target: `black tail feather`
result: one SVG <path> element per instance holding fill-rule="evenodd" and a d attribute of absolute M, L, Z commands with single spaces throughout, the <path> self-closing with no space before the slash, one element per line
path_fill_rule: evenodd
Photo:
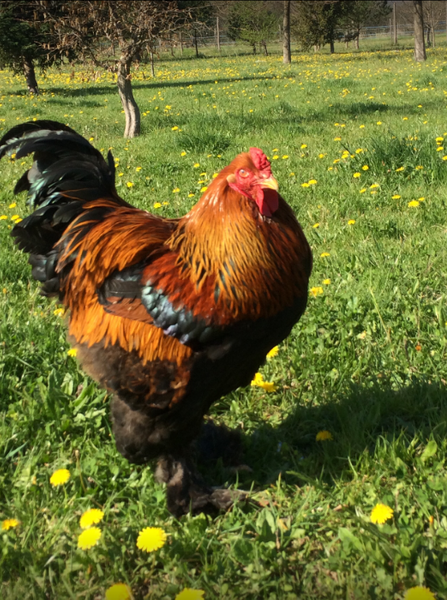
<path fill-rule="evenodd" d="M 33 165 L 21 177 L 16 184 L 14 194 L 27 190 L 29 204 L 37 210 L 14 226 L 12 235 L 20 249 L 31 254 L 30 261 L 33 267 L 33 276 L 43 283 L 43 293 L 51 295 L 58 292 L 58 278 L 55 270 L 57 259 L 54 249 L 69 224 L 84 212 L 84 205 L 88 202 L 101 199 L 107 199 L 120 206 L 131 206 L 118 196 L 115 186 L 115 166 L 113 156 L 109 150 L 107 159 L 84 138 L 66 125 L 51 120 L 39 120 L 17 125 L 7 132 L 0 140 L 0 158 L 6 155 L 14 155 L 18 159 L 31 154 L 35 155 Z M 98 208 L 88 211 L 87 220 L 95 215 L 100 221 L 103 212 L 107 213 L 111 208 Z"/>

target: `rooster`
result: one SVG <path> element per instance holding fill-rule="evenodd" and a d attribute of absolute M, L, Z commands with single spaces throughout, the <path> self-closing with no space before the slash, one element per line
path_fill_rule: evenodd
<path fill-rule="evenodd" d="M 112 395 L 111 411 L 116 445 L 121 455 L 137 465 L 157 458 L 156 478 L 167 485 L 167 506 L 175 516 L 228 508 L 233 497 L 228 490 L 207 487 L 195 466 L 193 448 L 211 404 L 236 388 L 248 385 L 270 349 L 282 341 L 305 310 L 312 263 L 312 252 L 291 208 L 278 193 L 278 186 L 265 153 L 255 147 L 239 155 L 220 172 L 191 211 L 180 219 L 166 219 L 135 208 L 116 194 L 114 160 L 110 150 L 106 160 L 88 141 L 65 124 L 42 120 L 15 126 L 0 141 L 0 156 L 16 154 L 16 159 L 34 153 L 34 163 L 17 182 L 14 192 L 28 191 L 29 201 L 35 212 L 14 226 L 12 234 L 18 247 L 29 254 L 33 277 L 39 281 L 44 296 L 56 296 L 69 311 L 69 342 L 75 348 L 83 369 Z"/>

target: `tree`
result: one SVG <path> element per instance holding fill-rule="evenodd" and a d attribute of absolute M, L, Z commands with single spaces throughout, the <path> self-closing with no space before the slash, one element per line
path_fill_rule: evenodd
<path fill-rule="evenodd" d="M 340 0 L 324 0 L 320 1 L 310 0 L 304 0 L 297 3 L 295 9 L 295 23 L 293 29 L 298 38 L 301 45 L 306 50 L 313 46 L 318 47 L 330 43 L 330 52 L 334 53 L 334 41 L 341 36 L 337 34 L 336 28 L 339 24 L 344 12 L 344 3 Z"/>
<path fill-rule="evenodd" d="M 251 45 L 253 49 L 253 53 L 256 53 L 256 44 L 263 46 L 265 54 L 268 55 L 267 42 L 278 34 L 278 21 L 277 17 L 269 7 L 267 2 L 257 1 L 248 1 L 242 0 L 231 4 L 229 13 L 228 28 L 228 34 L 231 39 L 237 40 L 241 40 Z"/>
<path fill-rule="evenodd" d="M 442 2 L 430 0 L 426 0 L 422 3 L 423 7 L 423 18 L 427 36 L 427 46 L 435 47 L 435 35 L 436 27 L 441 24 L 444 24 L 446 15 L 446 5 Z"/>
<path fill-rule="evenodd" d="M 49 55 L 44 46 L 47 32 L 44 24 L 35 19 L 35 10 L 38 3 L 21 0 L 3 0 L 0 4 L 0 59 L 2 63 L 10 68 L 16 73 L 24 74 L 29 92 L 38 95 L 38 86 L 35 71 L 35 65 L 39 66 L 42 70 L 62 60 L 62 55 L 55 53 Z"/>
<path fill-rule="evenodd" d="M 291 64 L 291 54 L 290 31 L 290 18 L 291 0 L 283 0 L 284 7 L 283 11 L 283 63 L 287 64 Z"/>
<path fill-rule="evenodd" d="M 415 42 L 414 58 L 417 62 L 421 62 L 426 60 L 426 56 L 424 36 L 424 26 L 423 13 L 422 0 L 413 0 L 414 16 L 414 44 Z"/>
<path fill-rule="evenodd" d="M 370 1 L 372 0 L 352 0 L 343 2 L 343 9 L 340 16 L 339 26 L 345 30 L 345 41 L 355 40 L 356 48 L 359 49 L 359 40 L 361 29 L 366 25 L 375 23 L 382 18 L 390 14 L 391 10 L 386 0 Z"/>
<path fill-rule="evenodd" d="M 119 96 L 125 113 L 126 121 L 124 136 L 130 138 L 140 134 L 140 111 L 133 95 L 131 69 L 132 64 L 141 59 L 145 51 L 153 52 L 159 37 L 170 34 L 184 25 L 191 11 L 186 7 L 180 8 L 176 1 L 134 0 L 130 2 L 123 0 L 71 0 L 64 2 L 53 0 L 40 0 L 40 16 L 50 27 L 50 33 L 47 39 L 50 50 L 57 53 L 74 52 L 85 61 L 89 61 L 99 68 L 105 68 L 116 73 Z"/>

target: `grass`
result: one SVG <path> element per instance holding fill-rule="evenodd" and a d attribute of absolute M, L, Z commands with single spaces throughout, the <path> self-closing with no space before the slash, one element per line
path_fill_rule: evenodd
<path fill-rule="evenodd" d="M 143 136 L 132 140 L 123 140 L 124 119 L 111 75 L 94 78 L 88 70 L 50 71 L 41 81 L 42 94 L 36 98 L 26 96 L 22 79 L 0 71 L 0 135 L 20 121 L 45 117 L 68 123 L 105 152 L 110 146 L 118 164 L 118 192 L 137 206 L 171 217 L 185 214 L 199 198 L 201 188 L 240 151 L 257 145 L 268 153 L 282 193 L 295 210 L 313 248 L 314 266 L 308 310 L 287 340 L 261 370 L 265 380 L 277 384 L 275 393 L 252 387 L 232 393 L 212 407 L 213 419 L 242 430 L 247 462 L 254 472 L 228 473 L 220 463 L 205 466 L 209 481 L 252 489 L 254 500 L 212 520 L 202 516 L 174 520 L 167 512 L 163 487 L 154 482 L 152 468 L 130 466 L 116 451 L 111 434 L 107 395 L 80 371 L 74 358 L 67 354 L 64 320 L 56 311 L 57 305 L 40 297 L 25 256 L 16 250 L 9 235 L 13 216 L 28 214 L 24 197 L 13 198 L 12 189 L 28 161 L 3 160 L 0 199 L 0 237 L 0 520 L 17 518 L 19 526 L 1 532 L 0 570 L 2 598 L 104 598 L 105 589 L 119 581 L 128 583 L 136 598 L 171 599 L 186 587 L 205 591 L 205 598 L 270 599 L 404 599 L 405 590 L 417 585 L 429 587 L 438 600 L 447 597 L 447 413 L 446 200 L 447 150 L 441 150 L 446 136 L 447 49 L 430 50 L 426 64 L 414 64 L 410 51 L 295 56 L 291 67 L 283 67 L 280 57 L 249 56 L 158 62 L 155 81 L 143 66 L 134 74 L 135 95 L 142 110 Z M 77 548 L 80 515 L 90 507 L 104 510 L 100 542 L 88 551 Z M 136 548 L 137 533 L 147 526 L 162 527 L 169 542 L 150 555 Z M 394 517 L 381 526 L 370 522 L 371 509 L 380 502 L 394 509 Z M 50 475 L 61 467 L 70 470 L 71 480 L 56 488 L 50 484 Z M 333 440 L 315 441 L 319 431 L 329 431 Z"/>

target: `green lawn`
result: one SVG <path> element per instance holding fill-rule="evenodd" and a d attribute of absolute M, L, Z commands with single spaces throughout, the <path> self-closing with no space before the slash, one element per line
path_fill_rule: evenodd
<path fill-rule="evenodd" d="M 22 79 L 0 70 L 0 136 L 18 122 L 44 117 L 67 123 L 105 152 L 111 147 L 117 163 L 118 191 L 134 205 L 171 217 L 185 214 L 199 198 L 201 188 L 238 153 L 259 145 L 269 156 L 282 193 L 296 212 L 314 251 L 313 290 L 305 316 L 260 372 L 278 388 L 270 393 L 259 387 L 247 387 L 224 398 L 213 407 L 213 419 L 243 431 L 246 460 L 254 472 L 231 473 L 219 464 L 206 467 L 208 481 L 251 489 L 253 500 L 213 520 L 202 516 L 177 521 L 167 513 L 163 487 L 155 483 L 151 468 L 130 466 L 114 449 L 106 394 L 80 371 L 75 358 L 68 355 L 64 323 L 56 304 L 40 297 L 25 256 L 16 250 L 9 235 L 13 217 L 28 214 L 24 196 L 13 198 L 13 186 L 30 160 L 2 160 L 0 199 L 0 520 L 18 519 L 18 526 L 0 531 L 1 597 L 7 599 L 101 599 L 110 585 L 126 581 L 136 598 L 172 599 L 186 587 L 205 591 L 204 599 L 403 599 L 407 588 L 427 585 L 439 600 L 447 597 L 447 362 L 447 213 L 447 49 L 430 50 L 426 64 L 414 64 L 411 51 L 296 55 L 291 67 L 283 67 L 280 55 L 173 60 L 157 63 L 157 79 L 150 79 L 150 68 L 142 65 L 134 77 L 135 96 L 142 110 L 143 135 L 135 140 L 123 140 L 124 119 L 112 76 L 81 69 L 49 72 L 40 81 L 42 95 L 27 97 Z M 99 543 L 88 551 L 77 548 L 81 514 L 91 507 L 104 511 Z M 161 527 L 168 535 L 165 546 L 149 554 L 137 548 L 136 541 L 142 528 Z M 371 510 L 380 502 L 392 508 L 395 514 L 383 526 L 371 522 Z M 56 469 L 68 469 L 71 476 L 66 484 L 54 488 L 49 479 Z M 320 431 L 329 431 L 333 440 L 316 441 Z"/>

